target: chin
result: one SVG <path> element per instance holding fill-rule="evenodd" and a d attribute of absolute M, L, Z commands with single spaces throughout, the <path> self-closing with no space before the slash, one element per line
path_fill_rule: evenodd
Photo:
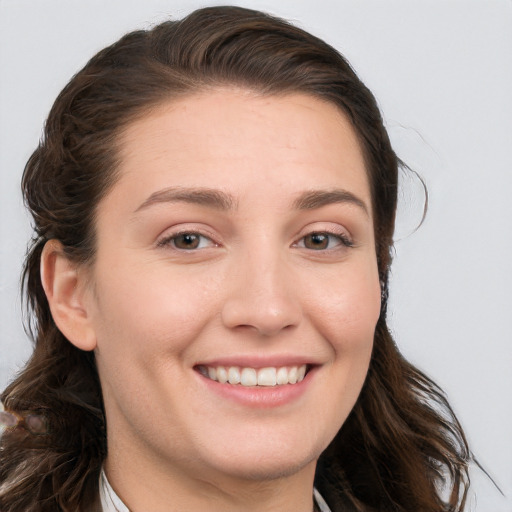
<path fill-rule="evenodd" d="M 253 447 L 233 453 L 233 451 L 220 457 L 211 456 L 217 460 L 213 464 L 223 473 L 229 477 L 249 481 L 257 481 L 261 482 L 287 478 L 310 468 L 314 471 L 318 458 L 323 450 L 319 448 L 313 447 L 308 450 L 298 450 L 297 445 L 288 448 L 285 444 L 270 443 L 263 447 Z"/>
<path fill-rule="evenodd" d="M 316 466 L 317 457 L 311 460 L 301 461 L 285 461 L 279 460 L 279 454 L 275 454 L 275 460 L 262 461 L 261 459 L 248 464 L 241 464 L 227 468 L 223 467 L 223 472 L 228 475 L 237 479 L 256 482 L 261 482 L 272 481 L 290 477 L 301 472 L 311 465 Z"/>

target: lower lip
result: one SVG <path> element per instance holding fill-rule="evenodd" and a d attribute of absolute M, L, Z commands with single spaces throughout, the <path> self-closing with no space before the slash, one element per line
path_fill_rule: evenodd
<path fill-rule="evenodd" d="M 302 381 L 295 384 L 280 385 L 274 386 L 253 386 L 249 387 L 240 385 L 232 385 L 228 383 L 222 384 L 206 377 L 198 372 L 196 373 L 208 390 L 216 394 L 225 399 L 233 401 L 244 406 L 258 408 L 269 408 L 281 406 L 291 403 L 298 399 L 305 393 L 313 378 L 317 367 L 310 369 Z"/>

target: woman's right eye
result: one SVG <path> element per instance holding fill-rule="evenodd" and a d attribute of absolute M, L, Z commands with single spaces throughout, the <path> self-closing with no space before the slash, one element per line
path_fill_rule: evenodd
<path fill-rule="evenodd" d="M 158 246 L 161 247 L 170 246 L 179 250 L 194 250 L 217 246 L 210 238 L 209 238 L 199 233 L 193 232 L 181 232 L 183 233 L 174 234 L 165 238 L 158 242 Z"/>

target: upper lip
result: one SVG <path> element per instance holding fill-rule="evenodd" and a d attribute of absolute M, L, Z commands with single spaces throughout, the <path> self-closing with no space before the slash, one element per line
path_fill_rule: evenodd
<path fill-rule="evenodd" d="M 306 364 L 311 366 L 321 364 L 309 356 L 286 355 L 265 355 L 259 354 L 257 355 L 244 355 L 221 357 L 215 359 L 211 359 L 198 362 L 195 366 L 218 367 L 218 366 L 229 367 L 248 367 L 258 369 L 258 368 L 273 367 L 277 368 L 282 367 L 301 366 Z"/>

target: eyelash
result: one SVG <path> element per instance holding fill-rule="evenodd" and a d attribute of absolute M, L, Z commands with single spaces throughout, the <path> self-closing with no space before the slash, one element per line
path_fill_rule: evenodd
<path fill-rule="evenodd" d="M 191 230 L 187 230 L 176 233 L 174 233 L 164 238 L 157 243 L 157 247 L 165 247 L 171 245 L 175 249 L 181 251 L 190 251 L 204 249 L 204 247 L 180 248 L 176 246 L 176 241 L 179 237 L 183 237 L 187 236 L 192 237 L 196 237 L 200 239 L 206 240 L 213 245 L 215 246 L 219 245 L 213 241 L 211 237 L 205 235 L 199 232 Z M 198 242 L 201 243 L 201 241 Z"/>
<path fill-rule="evenodd" d="M 301 237 L 293 246 L 311 250 L 317 252 L 321 252 L 329 250 L 335 250 L 338 245 L 348 248 L 354 247 L 354 242 L 344 233 L 325 230 L 320 230 L 318 231 L 313 231 Z M 173 246 L 173 248 L 179 251 L 192 251 L 204 249 L 206 247 L 200 247 L 201 243 L 201 240 L 207 240 L 211 245 L 216 246 L 218 245 L 212 238 L 196 231 L 183 231 L 169 235 L 158 242 L 156 246 L 160 247 Z M 304 241 L 307 237 L 315 237 L 313 236 L 327 237 L 327 247 L 318 249 L 307 247 Z M 176 242 L 179 237 L 187 237 L 197 237 L 199 240 L 199 246 L 190 248 L 177 247 Z M 333 247 L 329 247 L 333 238 L 340 242 Z"/>
<path fill-rule="evenodd" d="M 301 237 L 298 242 L 293 245 L 297 246 L 302 241 L 303 245 L 299 247 L 314 251 L 318 251 L 318 252 L 330 250 L 335 250 L 340 245 L 346 248 L 350 248 L 354 247 L 354 242 L 344 233 L 334 231 L 324 230 L 317 231 L 313 231 Z M 327 237 L 328 241 L 328 246 L 324 248 L 320 249 L 314 249 L 310 247 L 309 248 L 305 246 L 304 241 L 307 237 L 313 237 L 316 236 Z M 333 247 L 329 247 L 333 238 L 340 242 Z"/>

